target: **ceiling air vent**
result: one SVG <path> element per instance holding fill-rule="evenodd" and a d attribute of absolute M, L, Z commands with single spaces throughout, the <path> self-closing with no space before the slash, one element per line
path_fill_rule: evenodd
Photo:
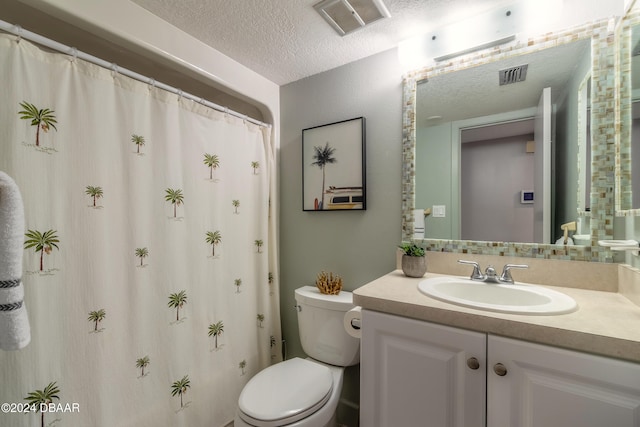
<path fill-rule="evenodd" d="M 389 11 L 381 0 L 324 0 L 312 7 L 342 36 L 352 32 L 380 19 L 390 17 Z"/>
<path fill-rule="evenodd" d="M 528 64 L 522 65 L 505 69 L 499 71 L 499 85 L 505 85 L 525 81 L 528 67 Z"/>

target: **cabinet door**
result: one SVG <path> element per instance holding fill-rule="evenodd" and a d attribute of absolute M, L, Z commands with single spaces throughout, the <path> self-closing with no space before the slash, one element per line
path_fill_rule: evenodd
<path fill-rule="evenodd" d="M 640 364 L 633 363 L 505 338 L 488 336 L 487 403 L 487 427 L 640 427 Z M 501 364 L 496 369 L 502 376 L 493 371 L 497 364 Z"/>
<path fill-rule="evenodd" d="M 485 426 L 486 372 L 486 335 L 363 309 L 362 314 L 360 423 L 361 427 L 430 427 L 481 427 Z M 473 362 L 470 358 L 477 358 L 477 367 Z"/>

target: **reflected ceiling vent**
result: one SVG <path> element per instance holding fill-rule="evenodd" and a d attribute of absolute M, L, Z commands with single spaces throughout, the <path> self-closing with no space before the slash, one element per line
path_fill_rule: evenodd
<path fill-rule="evenodd" d="M 520 82 L 525 81 L 528 67 L 528 64 L 522 65 L 505 69 L 499 71 L 499 82 L 500 86 Z"/>
<path fill-rule="evenodd" d="M 390 13 L 384 4 L 382 0 L 324 0 L 314 5 L 314 9 L 342 36 L 350 33 L 380 19 L 390 17 Z"/>

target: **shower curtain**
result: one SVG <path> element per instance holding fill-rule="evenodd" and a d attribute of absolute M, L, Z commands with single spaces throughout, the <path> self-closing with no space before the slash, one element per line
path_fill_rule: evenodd
<path fill-rule="evenodd" d="M 254 373 L 281 359 L 276 233 L 274 149 L 269 129 L 250 124 L 187 99 L 70 56 L 49 51 L 10 35 L 0 35 L 0 168 L 15 180 L 22 194 L 25 210 L 24 276 L 25 300 L 31 326 L 31 343 L 24 350 L 0 353 L 0 397 L 2 426 L 223 426 L 233 419 L 240 390 Z"/>

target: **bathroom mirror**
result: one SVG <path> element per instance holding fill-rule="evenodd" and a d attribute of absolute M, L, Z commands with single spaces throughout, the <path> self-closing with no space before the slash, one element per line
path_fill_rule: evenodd
<path fill-rule="evenodd" d="M 613 180 L 591 179 L 590 210 L 590 224 L 585 233 L 590 236 L 591 246 L 571 246 L 525 242 L 503 241 L 497 238 L 463 240 L 455 234 L 436 236 L 429 235 L 429 215 L 425 222 L 426 238 L 422 239 L 414 237 L 414 209 L 432 208 L 430 216 L 437 215 L 434 219 L 442 219 L 440 206 L 444 206 L 445 215 L 454 213 L 460 215 L 461 206 L 455 202 L 432 202 L 423 198 L 421 184 L 418 180 L 422 174 L 419 156 L 423 150 L 419 146 L 425 143 L 417 140 L 425 124 L 419 120 L 450 122 L 443 113 L 436 112 L 423 114 L 419 110 L 422 102 L 419 94 L 431 85 L 434 91 L 442 90 L 451 99 L 468 99 L 464 89 L 474 68 L 505 61 L 508 67 L 528 63 L 527 55 L 541 55 L 545 50 L 583 42 L 591 45 L 591 86 L 599 89 L 592 97 L 591 129 L 594 136 L 591 146 L 592 177 L 613 168 L 613 156 L 608 153 L 616 136 L 606 130 L 613 128 L 615 118 L 608 106 L 612 101 L 606 97 L 616 88 L 606 73 L 612 73 L 615 53 L 613 37 L 605 37 L 609 32 L 606 21 L 506 45 L 487 51 L 471 54 L 408 73 L 404 80 L 403 143 L 404 168 L 403 172 L 403 240 L 420 240 L 429 250 L 584 260 L 609 261 L 610 255 L 592 243 L 613 236 Z M 563 128 L 564 137 L 575 144 L 570 160 L 557 161 L 562 153 L 556 152 L 556 165 L 567 165 L 571 160 L 573 167 L 572 178 L 568 177 L 564 188 L 559 188 L 557 168 L 550 176 L 555 177 L 556 203 L 570 199 L 571 206 L 565 209 L 565 218 L 575 220 L 578 216 L 577 158 L 578 118 L 570 119 L 574 124 Z M 485 107 L 480 113 L 471 117 L 503 116 L 512 121 L 518 121 L 531 116 L 531 103 L 519 104 L 519 99 L 510 101 L 509 113 L 496 109 L 496 95 L 486 95 L 484 102 L 466 103 L 476 107 Z M 448 153 L 449 157 L 439 163 L 440 167 L 451 165 L 450 170 L 440 170 L 432 181 L 442 185 L 446 181 L 460 180 L 459 154 Z M 575 63 L 575 92 L 588 81 L 588 65 L 584 72 L 578 72 Z M 449 133 L 459 133 L 460 126 L 455 127 L 448 125 Z M 574 105 L 572 114 L 577 115 L 578 106 Z M 452 121 L 464 122 L 472 119 L 464 118 Z M 452 151 L 457 150 L 456 145 L 449 142 Z M 565 219 L 558 218 L 556 227 Z M 574 93 L 575 105 L 579 97 Z M 559 234 L 555 228 L 552 235 Z M 454 181 L 453 194 L 457 187 Z M 556 111 L 556 118 L 562 113 Z"/>
<path fill-rule="evenodd" d="M 620 105 L 620 133 L 619 148 L 617 152 L 616 171 L 616 214 L 620 216 L 640 216 L 640 7 L 636 2 L 621 22 L 618 28 L 617 38 L 619 51 L 619 59 L 620 81 L 619 87 Z"/>
<path fill-rule="evenodd" d="M 586 225 L 590 214 L 591 172 L 591 133 L 590 126 L 591 104 L 591 76 L 589 72 L 584 78 L 580 84 L 578 90 L 578 109 L 577 132 L 578 158 L 577 165 L 578 171 L 577 194 L 577 213 L 579 221 Z M 587 231 L 587 227 L 580 227 L 578 234 Z"/>
<path fill-rule="evenodd" d="M 560 225 L 577 219 L 579 171 L 585 171 L 586 155 L 578 165 L 578 124 L 589 108 L 588 97 L 579 96 L 586 86 L 591 70 L 591 44 L 589 39 L 582 39 L 522 55 L 512 56 L 452 73 L 443 74 L 417 82 L 416 117 L 416 159 L 415 204 L 418 209 L 444 205 L 445 216 L 434 217 L 433 213 L 425 218 L 425 235 L 431 238 L 466 240 L 493 240 L 517 242 L 552 243 L 562 235 Z M 551 111 L 548 115 L 551 142 L 545 147 L 536 132 L 536 117 L 542 113 L 537 107 L 544 89 L 548 88 Z M 546 199 L 540 191 L 533 192 L 537 180 L 551 182 L 552 172 L 550 160 L 554 158 L 555 182 Z M 543 165 L 544 150 L 549 150 L 548 165 Z M 545 210 L 548 216 L 545 229 L 541 220 Z"/>

